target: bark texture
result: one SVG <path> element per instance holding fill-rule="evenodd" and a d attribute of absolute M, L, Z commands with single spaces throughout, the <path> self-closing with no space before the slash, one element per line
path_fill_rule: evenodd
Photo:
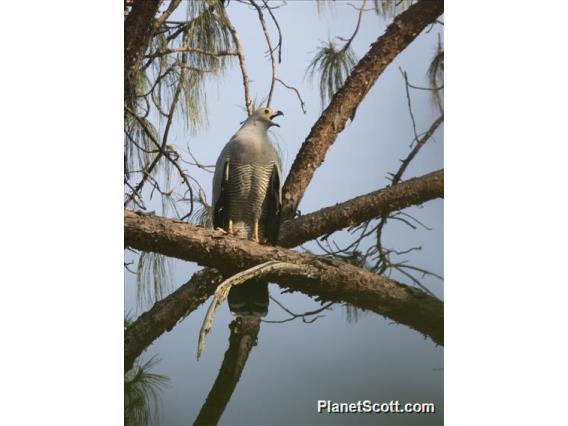
<path fill-rule="evenodd" d="M 124 339 L 124 370 L 127 371 L 131 369 L 136 358 L 157 338 L 163 333 L 172 329 L 178 321 L 196 309 L 210 297 L 222 280 L 222 276 L 215 269 L 207 268 L 194 274 L 189 281 L 167 297 L 155 303 L 152 308 L 144 313 L 125 330 Z"/>
<path fill-rule="evenodd" d="M 443 169 L 423 176 L 414 178 L 396 185 L 379 190 L 330 207 L 324 208 L 313 213 L 291 220 L 285 221 L 281 227 L 279 245 L 286 247 L 294 247 L 302 243 L 347 227 L 356 225 L 370 219 L 377 217 L 434 199 L 444 197 L 444 173 Z"/>
<path fill-rule="evenodd" d="M 226 273 L 231 273 L 249 268 L 258 264 L 273 260 L 303 266 L 295 272 L 275 272 L 267 275 L 267 279 L 288 288 L 317 296 L 321 299 L 335 301 L 345 301 L 388 317 L 412 328 L 430 337 L 435 343 L 443 344 L 443 303 L 419 290 L 337 260 L 292 251 L 278 247 L 266 246 L 228 236 L 220 231 L 201 228 L 179 221 L 134 212 L 125 210 L 125 244 L 136 249 L 155 252 L 212 267 Z"/>
<path fill-rule="evenodd" d="M 163 0 L 137 0 L 134 4 L 124 23 L 124 71 L 125 87 L 133 72 L 139 65 L 152 37 L 154 30 L 154 18 Z"/>
<path fill-rule="evenodd" d="M 249 355 L 252 349 L 257 343 L 257 339 L 260 328 L 260 318 L 238 318 L 231 322 L 230 327 L 229 347 L 225 354 L 224 359 L 214 384 L 209 393 L 193 425 L 216 425 L 224 412 L 226 406 L 229 401 L 240 378 Z"/>
<path fill-rule="evenodd" d="M 420 204 L 434 198 L 443 197 L 444 171 L 441 170 L 403 182 L 319 211 L 283 223 L 279 244 L 283 247 L 293 247 L 304 242 L 351 225 L 416 204 Z M 224 278 L 220 272 L 211 268 L 207 268 L 194 274 L 190 280 L 169 296 L 158 302 L 148 311 L 141 315 L 125 332 L 125 372 L 131 368 L 135 359 L 157 338 L 164 332 L 173 328 L 178 321 L 196 309 L 211 296 Z M 367 303 L 359 303 L 362 298 L 352 295 L 349 302 L 361 308 L 374 309 Z M 315 291 L 308 294 L 320 296 Z M 184 232 L 191 232 L 186 228 Z"/>
<path fill-rule="evenodd" d="M 410 44 L 426 26 L 432 23 L 442 14 L 444 9 L 443 0 L 421 0 L 398 16 L 381 37 L 371 45 L 371 48 L 355 67 L 340 90 L 333 97 L 329 105 L 312 128 L 296 157 L 283 188 L 283 205 L 282 214 L 283 219 L 289 219 L 293 217 L 307 187 L 312 178 L 315 171 L 323 162 L 328 149 L 334 142 L 338 134 L 344 129 L 348 119 L 353 119 L 357 108 L 374 83 L 392 60 Z"/>

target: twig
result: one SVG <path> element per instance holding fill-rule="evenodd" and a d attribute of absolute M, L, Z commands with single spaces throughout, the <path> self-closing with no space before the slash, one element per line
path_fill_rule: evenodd
<path fill-rule="evenodd" d="M 199 48 L 189 46 L 184 44 L 183 46 L 176 48 L 170 48 L 159 51 L 146 55 L 145 58 L 152 59 L 158 57 L 167 55 L 173 53 L 197 53 L 217 58 L 224 56 L 238 56 L 238 51 L 224 51 L 214 52 Z"/>
<path fill-rule="evenodd" d="M 347 6 L 349 6 L 354 9 L 361 12 L 362 11 L 366 12 L 371 11 L 375 11 L 375 8 L 373 7 L 369 7 L 371 8 L 365 9 L 362 5 L 361 7 L 355 6 L 355 5 L 351 3 L 347 3 Z"/>
<path fill-rule="evenodd" d="M 345 41 L 346 41 L 346 43 L 341 50 L 346 51 L 347 50 L 357 34 L 359 30 L 362 19 L 362 17 L 366 3 L 367 0 L 364 0 L 362 5 L 359 11 L 356 27 L 352 35 L 349 39 L 346 39 L 339 37 L 340 40 Z"/>
<path fill-rule="evenodd" d="M 299 92 L 295 87 L 291 86 L 290 86 L 285 83 L 280 79 L 279 78 L 275 78 L 275 80 L 282 84 L 285 87 L 295 92 L 300 102 L 303 113 L 306 114 L 306 112 L 305 107 L 304 109 L 305 104 Z"/>
<path fill-rule="evenodd" d="M 268 54 L 270 55 L 271 63 L 271 69 L 272 75 L 270 87 L 266 106 L 270 107 L 271 102 L 275 84 L 276 72 L 276 64 L 274 55 L 274 51 L 266 23 L 261 9 L 254 0 L 249 0 L 251 4 L 255 7 L 258 13 L 259 18 L 265 37 L 268 47 Z"/>
<path fill-rule="evenodd" d="M 432 229 L 411 215 L 405 212 L 401 211 L 397 214 L 405 216 L 412 220 L 421 226 L 426 230 L 431 231 Z"/>
<path fill-rule="evenodd" d="M 269 7 L 267 3 L 267 0 L 262 0 L 272 19 L 277 28 L 279 37 L 279 40 L 277 45 L 276 48 L 278 48 L 278 63 L 281 63 L 282 59 L 282 34 L 281 29 L 278 22 L 275 17 L 272 11 L 273 8 Z"/>
<path fill-rule="evenodd" d="M 439 300 L 440 300 L 433 292 L 423 285 L 420 281 L 410 274 L 402 269 L 402 267 L 400 266 L 393 265 L 394 268 L 409 278 L 419 287 L 427 293 L 433 297 Z"/>
<path fill-rule="evenodd" d="M 168 137 L 173 117 L 173 113 L 181 92 L 182 83 L 185 70 L 183 68 L 181 71 L 180 79 L 176 88 L 169 112 L 167 115 L 168 119 L 163 136 L 161 145 L 155 139 L 151 132 L 149 132 L 144 122 L 136 113 L 126 106 L 125 108 L 142 126 L 153 142 L 156 144 L 160 151 L 146 170 L 141 180 L 136 187 L 135 191 L 126 199 L 125 206 L 132 200 L 134 192 L 135 192 L 140 193 L 150 174 L 154 169 L 163 155 L 164 155 Z M 168 159 L 169 156 L 165 155 Z"/>
<path fill-rule="evenodd" d="M 409 90 L 407 73 L 404 71 L 399 66 L 399 69 L 403 76 L 405 83 L 405 92 L 406 90 L 407 103 L 412 123 L 414 135 L 414 139 L 413 142 L 418 141 L 417 128 L 416 121 L 412 110 L 411 99 Z"/>
<path fill-rule="evenodd" d="M 276 299 L 270 295 L 270 299 L 274 302 L 281 308 L 291 316 L 283 320 L 262 320 L 262 322 L 271 323 L 283 323 L 291 321 L 301 317 L 304 323 L 311 323 L 324 316 L 318 314 L 326 310 L 336 302 L 330 302 L 327 304 L 316 310 L 309 311 L 302 314 L 297 314 L 291 311 L 287 308 L 280 302 Z M 316 315 L 313 319 L 306 319 L 306 317 Z"/>
<path fill-rule="evenodd" d="M 146 97 L 152 93 L 153 93 L 155 89 L 161 80 L 166 77 L 169 73 L 173 71 L 173 66 L 171 66 L 163 73 L 159 74 L 152 86 L 147 93 L 144 94 L 140 97 L 147 101 Z"/>
<path fill-rule="evenodd" d="M 188 153 L 193 160 L 195 162 L 190 162 L 181 158 L 179 159 L 183 162 L 187 164 L 195 166 L 209 173 L 214 173 L 215 165 L 215 164 L 210 165 L 206 165 L 199 162 L 190 150 L 189 145 L 185 145 Z"/>
<path fill-rule="evenodd" d="M 429 140 L 440 125 L 444 120 L 444 116 L 443 114 L 435 120 L 427 131 L 420 139 L 416 139 L 417 143 L 407 157 L 402 161 L 399 169 L 393 177 L 391 183 L 391 185 L 397 184 L 410 163 L 414 158 L 420 150 L 425 143 Z"/>
<path fill-rule="evenodd" d="M 422 87 L 413 85 L 409 83 L 407 83 L 409 87 L 413 88 L 413 89 L 429 91 L 435 91 L 442 90 L 444 89 L 444 85 L 437 87 Z"/>
<path fill-rule="evenodd" d="M 136 274 L 136 271 L 133 271 L 128 267 L 134 263 L 133 261 L 129 262 L 124 262 L 124 266 L 127 271 L 133 274 Z"/>
<path fill-rule="evenodd" d="M 398 170 L 393 176 L 391 180 L 391 186 L 397 184 L 401 179 L 403 174 L 412 160 L 413 160 L 419 151 L 430 138 L 439 126 L 444 121 L 444 116 L 442 115 L 432 124 L 427 132 L 418 140 L 415 127 L 414 128 L 414 132 L 417 142 L 414 148 L 402 162 Z M 378 273 L 384 273 L 388 268 L 392 266 L 388 252 L 384 248 L 382 242 L 382 231 L 388 219 L 388 216 L 382 216 L 379 224 L 377 228 L 376 241 L 377 241 L 376 246 L 378 250 L 379 256 L 377 264 Z M 408 80 L 405 72 L 403 72 L 406 84 L 406 90 L 409 109 L 413 124 L 415 126 L 414 115 L 413 117 L 410 101 L 410 97 L 408 89 Z M 424 226 L 422 223 L 417 221 L 419 223 Z"/>
<path fill-rule="evenodd" d="M 124 183 L 131 189 L 133 197 L 131 200 L 143 210 L 147 210 L 143 203 L 142 197 L 141 196 L 129 182 L 125 178 Z"/>
<path fill-rule="evenodd" d="M 242 74 L 243 84 L 244 88 L 245 104 L 248 116 L 251 116 L 253 111 L 252 106 L 252 101 L 250 95 L 249 81 L 247 69 L 242 45 L 238 34 L 235 28 L 231 22 L 224 8 L 222 8 L 222 13 L 226 22 L 227 27 L 231 33 L 233 40 L 237 49 L 236 50 Z"/>
<path fill-rule="evenodd" d="M 173 64 L 181 68 L 188 70 L 193 71 L 200 74 L 215 73 L 219 71 L 220 67 L 220 63 L 216 61 L 216 66 L 213 68 L 207 69 L 191 66 L 183 62 L 179 61 L 174 61 L 174 63 Z"/>
<path fill-rule="evenodd" d="M 157 147 L 159 151 L 150 166 L 144 170 L 142 179 L 134 190 L 127 199 L 125 203 L 125 206 L 131 201 L 134 193 L 139 194 L 144 184 L 151 176 L 150 174 L 155 167 L 160 158 L 163 156 L 174 165 L 188 189 L 191 195 L 190 200 L 190 212 L 180 219 L 183 220 L 191 215 L 193 211 L 193 190 L 189 181 L 185 173 L 175 159 L 171 158 L 170 154 L 172 151 L 167 149 L 167 141 L 169 129 L 169 124 L 171 124 L 171 117 L 173 117 L 173 108 L 177 102 L 175 95 L 167 118 L 169 118 L 161 145 L 147 128 L 146 123 L 129 108 L 125 106 L 126 111 L 134 117 L 143 128 L 146 133 Z M 179 82 L 178 88 L 181 84 Z M 179 95 L 178 91 L 175 92 Z"/>

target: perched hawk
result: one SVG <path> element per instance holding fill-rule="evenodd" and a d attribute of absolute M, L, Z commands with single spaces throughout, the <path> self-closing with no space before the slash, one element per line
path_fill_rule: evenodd
<path fill-rule="evenodd" d="M 260 108 L 251 115 L 225 146 L 217 160 L 213 182 L 213 225 L 239 237 L 261 242 L 276 243 L 278 236 L 281 200 L 281 172 L 278 154 L 268 138 L 267 131 L 271 126 L 280 126 L 272 119 L 284 113 L 267 108 Z"/>
<path fill-rule="evenodd" d="M 213 181 L 212 211 L 214 228 L 222 228 L 227 232 L 241 238 L 263 243 L 276 244 L 279 232 L 281 201 L 281 168 L 279 156 L 267 137 L 267 131 L 271 126 L 280 126 L 271 120 L 284 113 L 268 108 L 259 108 L 252 114 L 224 147 L 217 160 Z M 266 316 L 268 301 L 268 285 L 254 280 L 246 284 L 234 287 L 229 293 L 229 306 L 234 313 L 257 316 Z"/>

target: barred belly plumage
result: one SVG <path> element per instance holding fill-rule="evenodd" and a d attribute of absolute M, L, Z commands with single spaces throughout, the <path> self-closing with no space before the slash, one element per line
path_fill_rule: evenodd
<path fill-rule="evenodd" d="M 229 172 L 227 186 L 228 197 L 231 201 L 228 207 L 229 218 L 233 221 L 233 229 L 236 235 L 242 238 L 252 239 L 254 230 L 254 222 L 259 220 L 259 235 L 261 240 L 264 240 L 264 224 L 262 218 L 262 212 L 270 179 L 274 167 L 274 163 L 262 164 L 244 164 L 231 162 L 229 166 Z"/>

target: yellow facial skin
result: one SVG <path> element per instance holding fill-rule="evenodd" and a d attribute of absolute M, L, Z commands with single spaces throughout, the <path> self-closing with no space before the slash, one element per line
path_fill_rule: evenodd
<path fill-rule="evenodd" d="M 253 116 L 255 116 L 260 119 L 268 122 L 272 125 L 274 126 L 281 127 L 277 124 L 272 121 L 275 117 L 282 115 L 284 115 L 282 111 L 276 110 L 271 109 L 271 108 L 266 107 L 264 108 L 260 108 L 256 110 L 253 114 Z"/>

